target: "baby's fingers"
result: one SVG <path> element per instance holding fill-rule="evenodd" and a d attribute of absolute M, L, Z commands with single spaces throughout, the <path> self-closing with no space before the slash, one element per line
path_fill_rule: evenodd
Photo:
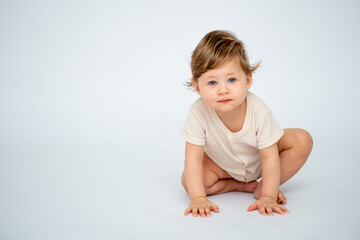
<path fill-rule="evenodd" d="M 210 217 L 211 216 L 211 212 L 210 209 L 206 208 L 205 211 L 207 217 Z"/>
<path fill-rule="evenodd" d="M 286 212 L 284 213 L 289 213 L 289 210 L 285 207 L 283 206 L 279 206 Z"/>
<path fill-rule="evenodd" d="M 285 213 L 289 213 L 289 212 L 284 206 L 280 205 L 278 206 L 273 208 L 274 211 L 281 215 L 285 215 Z"/>
<path fill-rule="evenodd" d="M 273 212 L 271 207 L 267 207 L 266 209 L 266 213 L 267 212 L 269 216 L 273 216 Z M 263 215 L 264 215 L 264 214 L 263 213 Z"/>
<path fill-rule="evenodd" d="M 285 212 L 279 205 L 278 207 L 274 207 L 274 211 L 281 215 L 284 215 L 285 213 Z"/>
<path fill-rule="evenodd" d="M 210 210 L 215 212 L 218 213 L 219 213 L 219 207 L 213 203 L 212 203 L 210 207 Z"/>
<path fill-rule="evenodd" d="M 253 211 L 258 209 L 257 203 L 255 202 L 249 206 L 248 211 Z"/>
<path fill-rule="evenodd" d="M 259 207 L 258 205 L 258 209 L 261 214 L 261 215 L 265 216 L 266 214 L 266 208 L 260 205 Z"/>
<path fill-rule="evenodd" d="M 200 216 L 204 218 L 205 216 L 205 209 L 204 208 L 200 208 L 199 210 Z"/>
<path fill-rule="evenodd" d="M 185 210 L 184 215 L 188 216 L 187 215 L 191 212 L 192 212 L 192 207 L 189 207 Z"/>
<path fill-rule="evenodd" d="M 285 213 L 289 213 L 289 210 L 285 207 L 281 205 L 279 205 L 279 209 L 280 207 L 281 211 L 283 214 L 280 213 L 281 212 L 277 212 L 279 213 L 282 215 L 284 215 Z"/>
<path fill-rule="evenodd" d="M 184 214 L 187 215 L 191 212 L 192 212 L 193 216 L 196 217 L 198 216 L 198 208 L 191 206 L 186 209 Z"/>
<path fill-rule="evenodd" d="M 192 212 L 194 217 L 197 217 L 198 215 L 198 213 L 199 209 L 195 207 L 193 207 Z"/>

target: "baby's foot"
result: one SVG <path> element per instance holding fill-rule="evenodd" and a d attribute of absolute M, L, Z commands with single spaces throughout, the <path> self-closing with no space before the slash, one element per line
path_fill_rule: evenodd
<path fill-rule="evenodd" d="M 259 199 L 261 197 L 262 187 L 262 180 L 258 185 L 254 192 L 254 195 L 255 199 Z M 287 199 L 281 191 L 279 190 L 277 201 L 279 205 L 280 204 L 284 205 L 287 201 Z"/>
<path fill-rule="evenodd" d="M 247 192 L 254 193 L 255 189 L 258 187 L 259 183 L 257 181 L 253 181 L 251 182 L 247 182 L 249 183 L 243 182 L 237 182 L 237 191 L 242 192 Z"/>
<path fill-rule="evenodd" d="M 280 190 L 279 188 L 279 195 L 278 193 L 277 203 L 280 204 L 284 205 L 287 201 L 287 199 Z"/>

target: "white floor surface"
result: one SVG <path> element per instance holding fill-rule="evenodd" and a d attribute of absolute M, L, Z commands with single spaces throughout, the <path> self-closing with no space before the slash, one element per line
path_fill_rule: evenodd
<path fill-rule="evenodd" d="M 326 146 L 315 142 L 314 151 L 302 171 L 281 188 L 288 199 L 287 207 L 291 212 L 284 216 L 276 215 L 272 217 L 262 216 L 257 212 L 246 212 L 247 208 L 254 200 L 251 194 L 234 192 L 210 197 L 220 208 L 220 213 L 205 219 L 182 215 L 188 203 L 187 196 L 180 184 L 180 177 L 182 165 L 182 149 L 166 149 L 156 148 L 150 149 L 145 146 L 98 152 L 94 150 L 69 152 L 32 150 L 16 153 L 6 152 L 1 154 L 0 177 L 1 198 L 0 203 L 0 239 L 89 239 L 225 239 L 229 238 L 258 239 L 360 239 L 360 211 L 358 205 L 360 201 L 360 193 L 357 185 L 360 181 L 357 169 L 326 163 L 334 163 L 340 157 L 344 159 L 354 158 L 354 152 L 331 151 L 337 146 Z M 168 156 L 175 156 L 171 163 Z"/>

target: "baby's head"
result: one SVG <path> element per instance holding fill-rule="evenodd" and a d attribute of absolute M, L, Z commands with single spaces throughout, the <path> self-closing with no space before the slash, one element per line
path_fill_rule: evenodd
<path fill-rule="evenodd" d="M 192 54 L 191 65 L 192 77 L 192 81 L 187 83 L 190 88 L 195 83 L 196 83 L 201 75 L 209 70 L 219 68 L 225 63 L 236 58 L 239 58 L 241 67 L 246 74 L 251 74 L 259 67 L 260 62 L 253 66 L 250 65 L 246 51 L 242 42 L 239 40 L 232 34 L 230 32 L 217 30 L 218 31 L 213 31 L 204 36 L 199 43 Z"/>

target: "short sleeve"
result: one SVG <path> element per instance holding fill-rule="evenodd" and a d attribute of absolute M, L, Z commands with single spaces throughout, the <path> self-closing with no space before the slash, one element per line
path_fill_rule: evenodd
<path fill-rule="evenodd" d="M 205 135 L 206 137 L 205 130 L 205 123 L 204 119 L 200 113 L 195 111 L 192 109 L 190 109 L 185 125 L 181 133 L 181 136 L 185 141 L 195 145 L 201 145 L 201 146 L 205 145 Z"/>
<path fill-rule="evenodd" d="M 273 116 L 270 110 L 268 109 L 263 115 L 259 117 L 256 126 L 256 136 L 258 144 L 258 149 L 264 149 L 274 144 L 283 136 L 284 132 L 284 131 L 280 126 Z"/>

